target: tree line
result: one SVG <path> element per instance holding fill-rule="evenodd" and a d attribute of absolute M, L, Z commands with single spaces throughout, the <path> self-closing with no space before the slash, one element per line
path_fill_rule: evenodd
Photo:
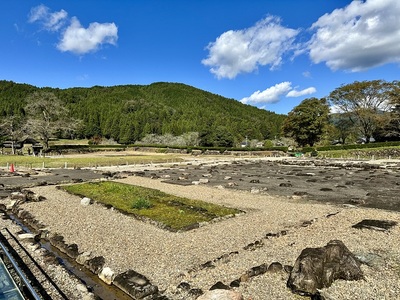
<path fill-rule="evenodd" d="M 95 143 L 103 138 L 110 139 L 122 144 L 131 144 L 141 141 L 145 143 L 164 143 L 168 141 L 175 141 L 190 146 L 234 147 L 244 140 L 269 140 L 282 137 L 289 137 L 300 147 L 309 146 L 334 141 L 343 144 L 360 140 L 366 143 L 373 141 L 389 141 L 400 140 L 400 81 L 389 82 L 382 80 L 368 81 L 356 82 L 338 87 L 325 98 L 306 98 L 286 116 L 243 104 L 233 99 L 229 99 L 187 85 L 176 83 L 156 83 L 149 85 L 126 85 L 122 86 L 60 89 L 54 88 L 40 88 L 25 84 L 19 84 L 9 81 L 0 81 L 0 138 L 16 142 L 26 136 L 38 138 L 46 149 L 51 138 L 89 138 Z"/>
<path fill-rule="evenodd" d="M 192 132 L 198 132 L 200 145 L 206 145 L 232 147 L 246 138 L 262 140 L 279 136 L 285 116 L 240 103 L 233 99 L 229 99 L 187 85 L 176 83 L 156 83 L 149 85 L 126 85 L 122 86 L 60 89 L 54 88 L 40 88 L 25 84 L 20 84 L 8 81 L 0 81 L 0 100 L 1 136 L 5 139 L 17 140 L 23 135 L 33 135 L 41 140 L 45 147 L 48 147 L 48 142 L 51 137 L 66 138 L 87 138 L 95 141 L 102 138 L 110 139 L 123 144 L 132 144 L 149 135 L 167 135 L 179 136 Z M 10 128 L 19 128 L 18 132 Z"/>
<path fill-rule="evenodd" d="M 372 141 L 393 141 L 400 140 L 400 81 L 395 81 L 389 82 L 382 80 L 374 80 L 370 81 L 357 81 L 350 84 L 340 86 L 333 91 L 325 98 L 320 99 L 314 98 L 305 99 L 289 113 L 287 119 L 285 120 L 282 128 L 284 135 L 292 137 L 300 147 L 308 146 L 313 146 L 322 139 L 331 140 L 345 144 L 348 139 L 357 140 L 363 143 L 368 143 Z"/>

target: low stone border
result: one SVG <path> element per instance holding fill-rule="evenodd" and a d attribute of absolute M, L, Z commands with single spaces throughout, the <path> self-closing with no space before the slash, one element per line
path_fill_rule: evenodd
<path fill-rule="evenodd" d="M 24 190 L 20 192 L 15 192 L 11 194 L 8 205 L 3 204 L 0 208 L 5 211 L 10 210 L 24 224 L 33 229 L 36 233 L 32 234 L 35 236 L 34 240 L 38 241 L 42 239 L 48 242 L 54 247 L 78 263 L 97 276 L 101 280 L 108 285 L 113 285 L 130 296 L 135 299 L 149 299 L 168 300 L 159 291 L 157 286 L 153 285 L 144 275 L 140 274 L 133 270 L 129 270 L 120 274 L 115 274 L 113 270 L 105 266 L 106 262 L 104 256 L 94 256 L 89 252 L 80 253 L 78 244 L 66 244 L 63 236 L 56 233 L 51 232 L 46 229 L 46 225 L 37 220 L 31 213 L 20 208 L 19 204 L 28 201 L 45 201 L 45 198 L 28 190 Z M 48 251 L 45 252 L 46 262 L 52 264 L 57 264 L 57 258 Z"/>

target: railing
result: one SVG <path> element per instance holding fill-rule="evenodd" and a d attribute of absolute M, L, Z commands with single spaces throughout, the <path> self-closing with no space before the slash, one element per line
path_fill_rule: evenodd
<path fill-rule="evenodd" d="M 52 299 L 43 287 L 41 283 L 45 281 L 49 283 L 61 298 L 67 300 L 68 298 L 53 281 L 29 253 L 21 244 L 18 240 L 7 228 L 3 228 L 0 233 L 0 247 L 3 255 L 3 259 L 10 263 L 10 272 L 14 270 L 19 281 L 19 285 L 18 287 L 20 294 L 23 294 L 24 298 L 14 298 L 17 299 L 48 300 Z M 21 254 L 17 254 L 16 247 Z M 20 255 L 24 256 L 23 260 Z M 29 268 L 26 264 L 29 263 Z M 31 272 L 34 271 L 35 275 Z M 15 280 L 13 280 L 13 281 L 15 285 Z M 11 241 L 13 245 L 10 244 Z"/>

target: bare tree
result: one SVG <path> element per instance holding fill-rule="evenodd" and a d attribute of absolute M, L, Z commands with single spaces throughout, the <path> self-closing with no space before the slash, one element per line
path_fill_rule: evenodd
<path fill-rule="evenodd" d="M 57 131 L 64 130 L 70 130 L 75 128 L 79 125 L 79 121 L 75 120 L 69 116 L 69 110 L 64 106 L 63 102 L 52 93 L 40 91 L 34 93 L 28 97 L 26 107 L 25 105 L 25 110 L 27 117 L 27 128 L 30 133 L 38 137 L 42 141 L 44 149 L 45 150 L 49 148 L 49 142 L 50 138 L 54 137 Z"/>
<path fill-rule="evenodd" d="M 18 141 L 22 139 L 22 138 L 26 133 L 26 129 L 24 121 L 22 117 L 21 116 L 11 115 L 13 116 L 8 116 L 3 119 L 0 124 L 1 135 L 4 136 L 11 141 L 12 153 L 13 154 L 15 154 L 15 146 Z"/>

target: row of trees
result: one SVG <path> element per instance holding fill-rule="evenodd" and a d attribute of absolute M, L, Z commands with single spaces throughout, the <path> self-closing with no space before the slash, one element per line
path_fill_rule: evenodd
<path fill-rule="evenodd" d="M 285 135 L 293 138 L 299 146 L 312 146 L 323 138 L 328 138 L 345 143 L 348 138 L 353 135 L 361 139 L 366 143 L 370 142 L 372 138 L 377 141 L 400 140 L 400 81 L 389 82 L 382 80 L 368 81 L 356 82 L 339 87 L 330 93 L 328 97 L 322 99 L 312 98 L 304 100 L 289 113 L 287 118 L 284 123 L 282 128 Z M 334 113 L 329 112 L 333 109 Z"/>
<path fill-rule="evenodd" d="M 130 144 L 137 142 L 148 136 L 162 136 L 166 135 L 181 136 L 191 132 L 197 133 L 199 137 L 198 145 L 217 146 L 233 146 L 242 142 L 245 138 L 263 140 L 279 135 L 281 126 L 286 116 L 255 108 L 251 106 L 182 84 L 172 83 L 156 83 L 144 86 L 134 85 L 103 87 L 59 89 L 47 88 L 38 88 L 28 85 L 4 81 L 0 81 L 0 124 L 4 124 L 14 117 L 25 124 L 23 133 L 33 135 L 40 138 L 47 148 L 49 137 L 68 138 L 87 138 L 97 142 L 102 139 L 113 140 L 119 143 Z M 53 123 L 45 126 L 47 130 L 40 133 L 37 120 L 49 114 L 38 111 L 32 106 L 33 102 L 47 102 L 41 107 L 60 114 L 52 116 Z M 11 134 L 5 125 L 3 129 L 3 136 L 15 140 L 21 133 Z M 32 119 L 36 121 L 32 125 Z M 51 98 L 51 101 L 44 101 Z"/>
<path fill-rule="evenodd" d="M 237 145 L 246 138 L 253 140 L 265 140 L 284 135 L 292 138 L 300 146 L 312 146 L 322 140 L 338 140 L 344 144 L 350 137 L 363 138 L 368 143 L 373 138 L 380 141 L 400 139 L 400 81 L 387 82 L 382 80 L 357 82 L 341 86 L 322 99 L 312 98 L 306 99 L 292 110 L 287 117 L 253 107 L 181 84 L 158 83 L 147 86 L 131 86 L 76 88 L 63 90 L 47 88 L 39 89 L 31 86 L 0 81 L 0 136 L 14 142 L 20 141 L 24 135 L 39 138 L 46 149 L 51 137 L 78 138 L 92 138 L 95 142 L 104 137 L 125 144 L 134 143 L 141 140 L 145 143 L 154 144 L 166 139 L 188 145 L 231 147 Z"/>

